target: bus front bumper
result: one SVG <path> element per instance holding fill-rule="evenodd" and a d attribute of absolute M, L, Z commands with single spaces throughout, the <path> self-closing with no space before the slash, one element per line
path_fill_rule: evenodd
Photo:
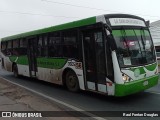
<path fill-rule="evenodd" d="M 115 96 L 124 96 L 132 94 L 145 90 L 154 86 L 158 84 L 158 81 L 159 75 L 155 75 L 144 79 L 138 80 L 123 84 L 115 84 Z"/>

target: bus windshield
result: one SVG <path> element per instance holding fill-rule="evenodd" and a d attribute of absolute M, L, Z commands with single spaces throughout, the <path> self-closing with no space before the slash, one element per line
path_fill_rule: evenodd
<path fill-rule="evenodd" d="M 140 29 L 123 29 L 119 30 L 113 30 L 112 34 L 116 42 L 117 48 L 117 52 L 116 50 L 118 60 L 120 65 L 120 67 L 124 67 L 135 66 L 143 65 L 155 62 L 156 61 L 156 57 L 155 56 L 153 43 L 151 39 L 150 34 L 148 30 Z"/>

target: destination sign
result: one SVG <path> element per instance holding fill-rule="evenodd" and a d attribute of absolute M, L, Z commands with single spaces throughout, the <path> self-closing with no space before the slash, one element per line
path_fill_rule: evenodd
<path fill-rule="evenodd" d="M 146 26 L 144 21 L 138 19 L 128 18 L 110 18 L 109 20 L 111 24 L 111 26 L 140 26 L 145 27 Z"/>

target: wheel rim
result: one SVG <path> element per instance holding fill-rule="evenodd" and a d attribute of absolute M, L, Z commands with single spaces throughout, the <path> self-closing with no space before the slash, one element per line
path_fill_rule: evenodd
<path fill-rule="evenodd" d="M 68 75 L 68 79 L 67 82 L 69 87 L 71 88 L 75 88 L 76 84 L 76 79 L 74 75 L 70 75 L 69 77 Z"/>
<path fill-rule="evenodd" d="M 68 71 L 66 75 L 66 85 L 69 91 L 76 92 L 80 91 L 79 90 L 79 86 L 78 79 L 76 75 L 73 71 Z"/>

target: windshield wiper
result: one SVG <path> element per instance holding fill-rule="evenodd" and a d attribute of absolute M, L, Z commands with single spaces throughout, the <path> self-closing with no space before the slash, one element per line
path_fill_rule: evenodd
<path fill-rule="evenodd" d="M 137 39 L 137 43 L 138 42 L 141 53 L 142 54 L 141 46 L 139 42 L 139 40 L 136 33 L 134 29 L 133 30 L 135 35 Z"/>
<path fill-rule="evenodd" d="M 143 31 L 142 27 L 140 30 L 141 36 L 141 40 L 143 45 L 143 49 L 146 50 L 145 47 L 146 44 L 145 44 L 142 34 L 142 29 Z"/>
<path fill-rule="evenodd" d="M 146 58 L 145 46 L 142 35 L 140 30 L 140 33 L 141 35 L 140 35 L 143 47 L 145 54 L 145 55 L 144 57 L 143 52 L 141 46 L 139 42 L 139 40 L 135 31 L 136 30 L 133 30 L 138 42 L 140 49 L 141 55 L 141 59 L 142 61 L 140 62 L 145 63 L 146 59 L 145 61 L 144 58 L 145 56 Z M 141 29 L 142 29 L 142 28 L 141 27 Z"/>
<path fill-rule="evenodd" d="M 147 56 L 146 53 L 146 47 L 145 46 L 146 44 L 143 37 L 144 35 L 144 31 L 142 27 L 140 30 L 141 36 L 141 40 L 143 45 L 144 55 L 142 54 L 144 58 L 145 56 L 145 60 Z M 142 34 L 142 32 L 143 32 L 143 33 Z"/>
<path fill-rule="evenodd" d="M 124 42 L 125 42 L 127 49 L 128 53 L 127 51 L 129 57 L 130 55 L 130 51 L 126 38 L 126 33 L 124 28 L 122 26 L 121 29 L 123 31 L 122 36 Z"/>

